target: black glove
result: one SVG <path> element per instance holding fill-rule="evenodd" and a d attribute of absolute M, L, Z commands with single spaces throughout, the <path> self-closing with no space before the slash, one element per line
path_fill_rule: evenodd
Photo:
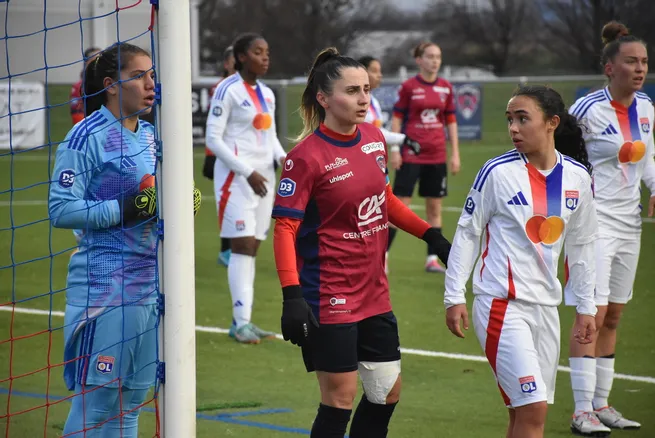
<path fill-rule="evenodd" d="M 156 191 L 155 187 L 148 187 L 133 196 L 127 197 L 121 202 L 119 198 L 119 204 L 121 207 L 121 214 L 124 222 L 138 220 L 146 220 L 156 215 Z"/>
<path fill-rule="evenodd" d="M 216 161 L 216 156 L 212 155 L 206 155 L 205 158 L 202 172 L 203 176 L 204 176 L 210 180 L 214 180 L 214 165 Z"/>
<path fill-rule="evenodd" d="M 409 152 L 415 155 L 419 155 L 421 148 L 420 144 L 416 141 L 411 139 L 407 136 L 405 136 L 405 138 L 401 146 L 401 148 L 407 148 L 411 151 Z"/>
<path fill-rule="evenodd" d="M 436 249 L 438 258 L 442 261 L 445 267 L 447 267 L 448 260 L 449 254 L 451 247 L 451 243 L 436 229 L 438 228 L 430 227 L 424 234 L 422 238 L 426 243 Z"/>
<path fill-rule="evenodd" d="M 315 318 L 311 309 L 303 297 L 301 289 L 299 285 L 283 287 L 283 308 L 281 320 L 281 327 L 283 338 L 298 346 L 303 346 L 307 341 L 310 335 L 311 330 L 318 327 L 318 323 Z"/>

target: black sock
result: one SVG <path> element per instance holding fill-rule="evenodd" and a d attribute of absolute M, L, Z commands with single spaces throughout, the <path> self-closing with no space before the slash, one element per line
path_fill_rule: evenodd
<path fill-rule="evenodd" d="M 389 251 L 393 241 L 395 237 L 397 232 L 397 228 L 389 227 L 388 243 L 387 247 L 387 251 Z"/>
<path fill-rule="evenodd" d="M 318 411 L 311 430 L 310 438 L 342 438 L 345 436 L 348 423 L 349 422 L 352 410 L 348 409 L 341 409 L 325 405 L 321 403 L 319 406 Z"/>
<path fill-rule="evenodd" d="M 428 245 L 428 256 L 437 255 L 438 253 L 435 247 Z M 442 232 L 442 228 L 440 227 L 435 227 L 440 234 Z"/>
<path fill-rule="evenodd" d="M 364 394 L 354 414 L 349 436 L 351 438 L 383 438 L 387 437 L 389 422 L 393 413 L 397 403 L 382 405 L 371 403 Z"/>
<path fill-rule="evenodd" d="M 231 246 L 230 239 L 226 238 L 221 238 L 221 252 L 224 252 L 231 249 Z"/>

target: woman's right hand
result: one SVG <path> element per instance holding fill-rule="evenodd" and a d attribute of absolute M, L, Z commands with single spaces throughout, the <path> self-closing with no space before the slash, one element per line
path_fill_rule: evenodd
<path fill-rule="evenodd" d="M 268 180 L 264 177 L 257 171 L 253 171 L 247 179 L 249 184 L 253 190 L 258 196 L 265 197 L 267 194 L 267 186 L 266 184 Z"/>
<path fill-rule="evenodd" d="M 461 329 L 460 322 L 463 326 L 464 330 L 468 330 L 469 326 L 468 315 L 466 304 L 458 304 L 448 308 L 446 311 L 446 323 L 449 330 L 456 336 L 461 338 L 465 337 Z"/>
<path fill-rule="evenodd" d="M 390 154 L 390 163 L 392 168 L 396 170 L 400 169 L 402 165 L 402 157 L 400 152 L 398 151 L 392 151 Z"/>

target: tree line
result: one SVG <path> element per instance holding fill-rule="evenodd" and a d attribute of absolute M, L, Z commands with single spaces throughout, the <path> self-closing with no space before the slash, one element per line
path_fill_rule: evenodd
<path fill-rule="evenodd" d="M 201 62 L 206 66 L 217 66 L 224 50 L 241 32 L 255 32 L 265 35 L 274 58 L 269 77 L 288 77 L 306 74 L 317 51 L 327 46 L 337 46 L 342 53 L 349 53 L 358 37 L 374 31 L 418 31 L 443 47 L 444 64 L 485 68 L 498 75 L 575 73 L 586 74 L 600 73 L 601 30 L 606 21 L 619 19 L 648 44 L 649 58 L 655 59 L 655 27 L 650 22 L 655 13 L 655 3 L 651 0 L 463 0 L 456 1 L 434 0 L 424 12 L 406 12 L 380 0 L 204 0 L 200 7 Z M 386 50 L 382 61 L 386 71 L 393 70 L 401 65 L 413 67 L 409 47 L 421 39 Z"/>

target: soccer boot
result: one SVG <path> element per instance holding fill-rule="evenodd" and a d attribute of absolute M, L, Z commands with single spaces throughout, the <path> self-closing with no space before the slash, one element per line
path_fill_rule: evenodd
<path fill-rule="evenodd" d="M 276 333 L 268 331 L 266 331 L 251 323 L 252 324 L 250 324 L 254 333 L 261 339 L 268 339 L 275 338 L 276 334 Z"/>
<path fill-rule="evenodd" d="M 219 253 L 218 260 L 218 264 L 226 267 L 229 265 L 229 261 L 231 256 L 231 250 L 227 250 Z"/>
<path fill-rule="evenodd" d="M 230 329 L 229 335 L 237 341 L 241 343 L 248 344 L 259 344 L 261 341 L 260 337 L 256 334 L 251 323 L 245 325 L 238 329 L 235 328 L 234 332 L 232 337 L 232 329 Z"/>
<path fill-rule="evenodd" d="M 610 428 L 618 429 L 635 430 L 640 429 L 641 424 L 635 421 L 629 420 L 624 417 L 621 413 L 617 411 L 611 406 L 609 406 L 596 410 L 594 412 L 602 423 L 606 426 Z"/>
<path fill-rule="evenodd" d="M 427 260 L 426 259 L 425 270 L 426 272 L 437 273 L 443 273 L 445 272 L 445 268 L 440 265 L 437 257 L 435 256 L 429 256 Z"/>
<path fill-rule="evenodd" d="M 588 437 L 606 437 L 610 436 L 611 430 L 602 423 L 594 412 L 584 412 L 577 415 L 574 414 L 570 426 L 571 432 L 576 435 Z"/>

